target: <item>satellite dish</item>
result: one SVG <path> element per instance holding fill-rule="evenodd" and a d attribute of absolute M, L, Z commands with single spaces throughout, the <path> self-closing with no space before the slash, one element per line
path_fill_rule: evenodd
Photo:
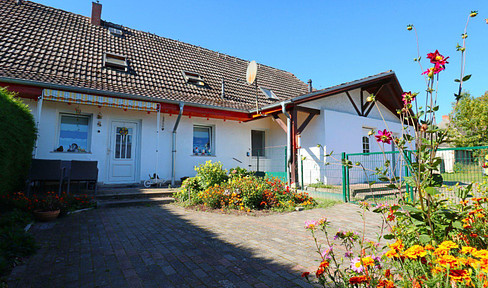
<path fill-rule="evenodd" d="M 249 84 L 253 84 L 254 80 L 255 81 L 257 73 L 257 66 L 256 61 L 252 60 L 248 65 L 246 75 L 246 79 Z"/>

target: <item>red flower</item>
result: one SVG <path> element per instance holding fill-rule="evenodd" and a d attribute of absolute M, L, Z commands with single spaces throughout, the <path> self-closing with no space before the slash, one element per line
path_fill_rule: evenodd
<path fill-rule="evenodd" d="M 352 284 L 359 284 L 363 283 L 368 282 L 368 278 L 367 277 L 363 275 L 364 276 L 354 276 L 349 279 L 349 283 Z"/>
<path fill-rule="evenodd" d="M 325 269 L 326 268 L 321 267 L 320 266 L 316 272 L 316 277 L 319 278 L 323 273 L 324 275 Z"/>
<path fill-rule="evenodd" d="M 301 276 L 301 277 L 305 277 L 308 278 L 308 277 L 310 273 L 311 272 L 303 272 Z"/>
<path fill-rule="evenodd" d="M 433 53 L 429 53 L 427 54 L 427 58 L 430 59 L 430 62 L 436 65 L 434 66 L 437 67 L 437 69 L 440 65 L 442 68 L 440 71 L 444 70 L 445 66 L 445 64 L 448 64 L 447 59 L 450 57 L 445 57 L 438 52 L 438 50 L 437 50 Z"/>
<path fill-rule="evenodd" d="M 383 131 L 379 130 L 378 133 L 378 135 L 375 135 L 377 142 L 380 142 L 390 144 L 392 139 L 392 135 L 391 132 L 390 132 L 385 129 Z"/>
<path fill-rule="evenodd" d="M 411 94 L 413 93 L 410 91 L 408 92 L 404 92 L 402 95 L 402 99 L 405 105 L 406 105 L 410 104 L 414 99 L 415 101 L 416 93 Z"/>

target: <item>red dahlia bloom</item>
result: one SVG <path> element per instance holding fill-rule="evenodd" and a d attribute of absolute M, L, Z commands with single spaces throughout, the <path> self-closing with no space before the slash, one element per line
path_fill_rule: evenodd
<path fill-rule="evenodd" d="M 416 94 L 412 94 L 412 92 L 410 91 L 408 92 L 404 92 L 402 95 L 402 99 L 405 105 L 406 105 L 410 104 L 414 99 L 415 101 Z"/>
<path fill-rule="evenodd" d="M 379 130 L 378 133 L 378 135 L 375 135 L 377 142 L 380 142 L 390 144 L 392 139 L 392 135 L 391 132 L 390 132 L 385 129 L 383 131 Z"/>

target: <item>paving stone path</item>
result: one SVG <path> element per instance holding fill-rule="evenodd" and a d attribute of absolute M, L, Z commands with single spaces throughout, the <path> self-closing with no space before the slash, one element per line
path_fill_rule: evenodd
<path fill-rule="evenodd" d="M 302 271 L 312 271 L 318 264 L 312 238 L 303 227 L 306 220 L 327 217 L 332 223 L 332 229 L 352 229 L 361 233 L 363 225 L 357 206 L 350 204 L 340 204 L 331 208 L 262 216 L 243 216 L 191 211 L 172 205 L 96 209 L 68 216 L 51 223 L 35 223 L 30 231 L 41 246 L 37 254 L 28 259 L 25 264 L 15 267 L 9 278 L 8 287 L 220 287 L 311 287 L 299 277 Z M 366 236 L 373 239 L 380 223 L 378 215 L 372 214 L 367 217 Z"/>

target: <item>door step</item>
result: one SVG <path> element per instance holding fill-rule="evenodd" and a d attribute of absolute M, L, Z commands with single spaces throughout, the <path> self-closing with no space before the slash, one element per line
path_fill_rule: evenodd
<path fill-rule="evenodd" d="M 170 197 L 149 197 L 145 198 L 124 199 L 120 199 L 98 200 L 97 203 L 97 207 L 101 208 L 118 207 L 138 206 L 155 205 L 168 204 L 174 202 L 174 198 Z"/>
<path fill-rule="evenodd" d="M 172 197 L 177 190 L 167 189 L 139 189 L 135 190 L 131 189 L 127 191 L 123 191 L 119 190 L 109 191 L 104 191 L 95 196 L 96 199 L 101 200 L 113 200 L 130 199 L 153 198 Z"/>

